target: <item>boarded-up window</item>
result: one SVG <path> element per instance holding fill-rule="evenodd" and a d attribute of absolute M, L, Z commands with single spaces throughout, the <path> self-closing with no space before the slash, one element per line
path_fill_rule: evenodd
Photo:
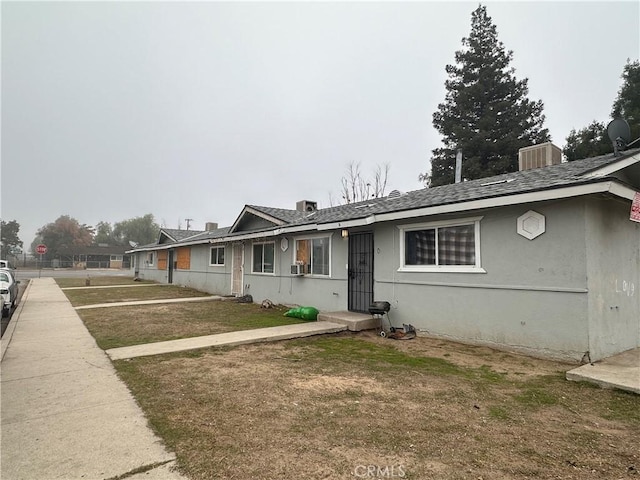
<path fill-rule="evenodd" d="M 165 250 L 160 250 L 156 253 L 158 253 L 158 270 L 166 270 L 167 268 L 167 251 Z"/>
<path fill-rule="evenodd" d="M 183 270 L 190 270 L 190 259 L 191 247 L 183 247 L 178 249 L 177 250 L 177 257 L 176 268 Z"/>
<path fill-rule="evenodd" d="M 305 265 L 305 273 L 316 275 L 329 275 L 330 255 L 330 237 L 319 237 L 308 239 L 296 239 L 296 262 Z"/>

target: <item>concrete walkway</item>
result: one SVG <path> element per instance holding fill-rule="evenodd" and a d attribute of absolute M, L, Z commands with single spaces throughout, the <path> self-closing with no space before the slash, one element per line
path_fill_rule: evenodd
<path fill-rule="evenodd" d="M 116 348 L 105 351 L 112 360 L 116 360 L 190 350 L 214 346 L 232 346 L 251 343 L 284 340 L 322 334 L 334 333 L 347 330 L 346 325 L 320 321 L 282 326 L 272 327 L 196 337 L 146 344 Z"/>
<path fill-rule="evenodd" d="M 167 450 L 149 428 L 146 419 L 125 385 L 119 380 L 106 354 L 99 349 L 77 314 L 52 278 L 31 280 L 2 340 L 1 417 L 2 439 L 0 477 L 4 480 L 62 479 L 73 480 L 126 478 L 131 479 L 177 480 L 185 478 L 172 470 L 175 456 Z"/>
<path fill-rule="evenodd" d="M 75 307 L 75 310 L 80 310 L 100 308 L 105 308 L 123 306 L 133 306 L 142 305 L 163 304 L 177 303 L 192 302 L 219 301 L 224 297 L 218 296 L 202 296 L 200 297 L 189 297 L 165 299 L 142 300 L 136 301 L 116 302 L 97 304 L 93 304 Z"/>
<path fill-rule="evenodd" d="M 607 388 L 615 388 L 640 394 L 640 348 L 636 348 L 593 363 L 583 365 L 567 372 L 566 375 L 567 380 L 576 381 L 585 381 L 597 384 L 602 387 Z"/>

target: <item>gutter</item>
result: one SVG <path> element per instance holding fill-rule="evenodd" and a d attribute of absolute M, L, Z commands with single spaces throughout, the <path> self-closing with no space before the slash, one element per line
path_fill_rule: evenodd
<path fill-rule="evenodd" d="M 301 225 L 277 228 L 275 230 L 265 231 L 229 237 L 222 237 L 215 239 L 210 239 L 208 243 L 212 244 L 225 243 L 236 241 L 240 241 L 248 239 L 268 238 L 286 234 L 320 230 L 317 224 L 307 224 L 305 225 Z"/>
<path fill-rule="evenodd" d="M 288 227 L 283 227 L 273 230 L 249 233 L 242 235 L 225 236 L 217 238 L 188 242 L 184 242 L 162 245 L 152 246 L 130 250 L 125 252 L 127 254 L 139 252 L 163 250 L 185 246 L 226 243 L 251 239 L 257 239 L 274 237 L 285 234 L 304 232 L 309 230 L 314 231 L 318 229 L 316 224 L 307 224 Z"/>

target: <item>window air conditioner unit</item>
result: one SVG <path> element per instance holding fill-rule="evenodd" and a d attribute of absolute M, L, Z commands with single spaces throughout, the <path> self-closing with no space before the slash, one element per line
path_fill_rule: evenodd
<path fill-rule="evenodd" d="M 292 264 L 291 267 L 291 275 L 294 276 L 299 276 L 304 275 L 304 265 L 300 264 Z"/>

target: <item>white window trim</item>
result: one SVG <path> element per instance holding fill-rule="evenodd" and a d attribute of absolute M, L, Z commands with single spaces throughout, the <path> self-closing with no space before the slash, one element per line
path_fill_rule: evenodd
<path fill-rule="evenodd" d="M 154 266 L 155 262 L 155 252 L 148 252 L 146 256 L 145 264 L 148 266 Z M 150 262 L 149 260 L 150 257 Z"/>
<path fill-rule="evenodd" d="M 478 216 L 449 220 L 423 223 L 398 225 L 400 239 L 399 244 L 400 248 L 399 267 L 397 271 L 402 272 L 430 272 L 453 273 L 487 273 L 481 266 L 481 259 L 480 222 L 484 216 Z M 405 257 L 405 233 L 412 231 L 443 227 L 449 227 L 460 226 L 474 224 L 475 254 L 475 265 L 404 265 Z"/>
<path fill-rule="evenodd" d="M 304 276 L 323 278 L 331 278 L 332 270 L 331 266 L 332 260 L 332 240 L 333 232 L 328 234 L 318 234 L 298 237 L 294 237 L 294 247 L 292 253 L 292 264 L 294 264 L 298 261 L 296 260 L 297 250 L 297 243 L 298 241 L 318 239 L 319 238 L 327 238 L 329 243 L 329 256 L 328 260 L 329 264 L 329 272 L 327 275 L 323 274 L 315 274 L 309 273 Z"/>
<path fill-rule="evenodd" d="M 256 275 L 275 276 L 276 272 L 276 254 L 275 241 L 260 241 L 258 242 L 253 242 L 251 248 L 251 274 Z M 253 270 L 254 266 L 254 247 L 257 245 L 264 245 L 269 244 L 274 245 L 273 272 L 257 272 Z"/>
<path fill-rule="evenodd" d="M 225 266 L 225 263 L 211 263 L 212 251 L 215 249 L 222 249 L 224 253 L 223 253 L 225 258 L 224 260 L 226 263 L 226 255 L 225 246 L 212 246 L 211 248 L 210 246 L 209 258 L 209 262 L 210 260 L 209 266 Z"/>

